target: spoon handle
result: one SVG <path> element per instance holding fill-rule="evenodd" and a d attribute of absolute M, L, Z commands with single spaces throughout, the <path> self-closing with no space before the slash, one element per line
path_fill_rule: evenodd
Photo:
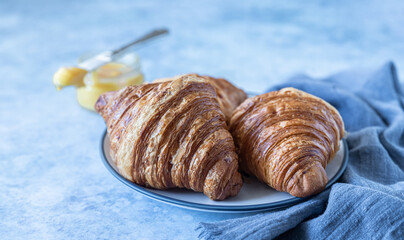
<path fill-rule="evenodd" d="M 146 42 L 155 38 L 158 37 L 168 34 L 168 29 L 164 28 L 160 29 L 157 29 L 152 31 L 133 41 L 117 49 L 112 51 L 112 56 L 117 55 L 122 53 L 126 50 L 133 46 L 141 43 Z"/>

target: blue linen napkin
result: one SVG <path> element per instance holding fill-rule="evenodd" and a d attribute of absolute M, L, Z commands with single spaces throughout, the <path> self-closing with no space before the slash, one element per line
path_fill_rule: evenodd
<path fill-rule="evenodd" d="M 286 209 L 258 214 L 247 217 L 210 223 L 200 223 L 197 230 L 202 231 L 198 237 L 208 239 L 271 239 L 276 237 L 284 239 L 326 239 L 404 239 L 404 96 L 400 86 L 395 68 L 393 63 L 387 63 L 375 72 L 364 72 L 354 71 L 344 72 L 319 80 L 304 76 L 297 76 L 283 84 L 272 87 L 269 91 L 278 90 L 284 87 L 294 87 L 322 98 L 337 108 L 344 120 L 345 128 L 349 133 L 347 140 L 349 147 L 349 164 L 341 179 L 328 190 L 304 202 Z"/>

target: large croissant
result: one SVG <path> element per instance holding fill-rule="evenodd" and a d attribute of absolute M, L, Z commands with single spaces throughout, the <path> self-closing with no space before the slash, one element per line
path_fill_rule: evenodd
<path fill-rule="evenodd" d="M 215 89 L 208 83 L 192 76 L 185 76 L 173 81 L 147 84 L 127 87 L 117 92 L 106 93 L 99 98 L 95 107 L 105 120 L 110 138 L 111 155 L 120 173 L 127 179 L 139 185 L 159 189 L 165 189 L 177 187 L 191 189 L 198 192 L 202 192 L 210 198 L 216 200 L 220 200 L 237 195 L 241 188 L 242 182 L 241 176 L 238 171 L 238 157 L 235 151 L 234 142 L 225 122 L 225 117 L 220 108 L 216 98 Z"/>
<path fill-rule="evenodd" d="M 262 94 L 246 100 L 235 110 L 231 119 L 230 129 L 240 152 L 240 165 L 242 170 L 255 176 L 260 180 L 279 191 L 285 191 L 297 197 L 305 197 L 323 191 L 328 181 L 325 169 L 326 165 L 335 155 L 339 148 L 339 143 L 344 133 L 344 125 L 341 117 L 336 109 L 326 102 L 319 98 L 293 88 L 285 88 L 279 91 Z"/>
<path fill-rule="evenodd" d="M 230 119 L 235 108 L 243 102 L 247 97 L 246 93 L 243 90 L 236 87 L 225 79 L 221 78 L 215 78 L 208 76 L 202 76 L 195 74 L 187 74 L 185 75 L 181 75 L 170 78 L 165 78 L 157 79 L 153 82 L 160 82 L 171 81 L 182 77 L 191 76 L 202 81 L 206 81 L 212 85 L 215 89 L 219 105 L 225 116 L 228 123 L 230 122 Z"/>

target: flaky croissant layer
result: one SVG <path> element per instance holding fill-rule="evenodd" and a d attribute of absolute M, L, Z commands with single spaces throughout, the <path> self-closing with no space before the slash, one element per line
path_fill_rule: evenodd
<path fill-rule="evenodd" d="M 167 82 L 147 84 L 127 87 L 117 92 L 113 92 L 102 95 L 97 102 L 95 107 L 105 120 L 110 138 L 111 155 L 120 173 L 129 180 L 143 186 L 159 189 L 166 189 L 175 187 L 186 188 L 203 193 L 213 200 L 220 200 L 237 195 L 241 188 L 242 184 L 241 176 L 238 171 L 238 157 L 235 151 L 233 139 L 227 128 L 224 115 L 220 109 L 215 90 L 210 84 L 194 76 L 184 76 L 176 80 Z"/>
<path fill-rule="evenodd" d="M 339 143 L 344 133 L 344 125 L 341 117 L 336 109 L 326 102 L 319 98 L 294 88 L 285 88 L 279 91 L 271 92 L 250 98 L 243 102 L 233 113 L 230 124 L 230 129 L 240 152 L 240 166 L 243 171 L 254 175 L 260 180 L 279 191 L 285 191 L 297 197 L 305 197 L 322 191 L 328 182 L 328 178 L 325 171 L 326 165 L 335 155 L 339 148 Z"/>
<path fill-rule="evenodd" d="M 213 86 L 216 92 L 217 98 L 220 108 L 224 114 L 226 118 L 226 122 L 230 123 L 230 119 L 235 108 L 243 102 L 247 97 L 246 93 L 243 90 L 236 87 L 225 79 L 221 78 L 215 78 L 208 76 L 201 76 L 197 74 L 184 74 L 186 75 L 181 75 L 170 78 L 165 78 L 157 79 L 153 82 L 165 82 L 170 81 L 184 77 L 192 77 L 195 79 L 202 81 L 207 82 Z"/>

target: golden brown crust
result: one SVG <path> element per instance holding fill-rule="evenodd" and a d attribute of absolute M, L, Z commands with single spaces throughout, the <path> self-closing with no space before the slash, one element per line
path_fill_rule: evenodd
<path fill-rule="evenodd" d="M 108 93 L 101 96 L 98 100 L 95 107 L 98 113 L 102 115 L 106 122 L 111 146 L 111 156 L 115 162 L 120 173 L 127 179 L 143 186 L 159 189 L 166 189 L 175 187 L 186 188 L 203 193 L 213 200 L 220 200 L 237 195 L 242 185 L 241 176 L 238 172 L 238 159 L 231 134 L 227 129 L 224 116 L 219 107 L 214 89 L 211 85 L 192 76 L 184 76 L 176 80 L 167 82 L 147 84 L 127 87 L 117 92 Z"/>
<path fill-rule="evenodd" d="M 225 115 L 227 123 L 229 123 L 233 112 L 235 108 L 243 102 L 247 97 L 246 93 L 243 90 L 236 87 L 225 79 L 221 78 L 215 78 L 208 76 L 201 76 L 197 74 L 187 74 L 169 78 L 165 78 L 157 79 L 153 82 L 163 82 L 170 81 L 186 76 L 193 76 L 197 80 L 206 81 L 212 85 L 215 89 L 220 107 Z"/>
<path fill-rule="evenodd" d="M 240 168 L 248 173 L 253 174 L 260 180 L 279 191 L 285 191 L 297 197 L 305 197 L 322 191 L 328 182 L 327 176 L 324 169 L 329 161 L 334 157 L 339 147 L 339 142 L 344 133 L 344 125 L 341 117 L 336 109 L 321 99 L 293 88 L 285 88 L 281 90 L 260 95 L 245 100 L 233 113 L 230 125 L 230 129 L 240 152 Z"/>

